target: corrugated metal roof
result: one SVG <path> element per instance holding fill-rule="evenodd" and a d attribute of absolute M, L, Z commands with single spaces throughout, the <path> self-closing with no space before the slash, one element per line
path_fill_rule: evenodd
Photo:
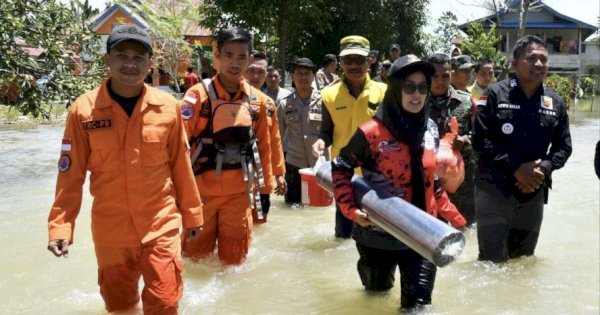
<path fill-rule="evenodd" d="M 586 23 L 563 14 L 557 11 L 541 1 L 541 3 L 536 6 L 563 20 L 562 23 L 537 23 L 529 21 L 526 21 L 526 28 L 562 29 L 579 29 L 588 30 L 584 33 L 584 37 L 586 37 L 598 30 L 598 27 Z M 467 29 L 469 24 L 473 22 L 484 22 L 484 27 L 489 28 L 492 23 L 497 23 L 496 14 L 492 14 L 485 17 L 464 23 L 457 27 L 463 31 Z M 518 10 L 521 4 L 521 0 L 514 0 L 505 7 L 499 10 L 498 15 L 500 19 L 510 11 L 508 10 Z M 517 23 L 503 22 L 501 21 L 500 28 L 505 29 L 519 28 Z"/>

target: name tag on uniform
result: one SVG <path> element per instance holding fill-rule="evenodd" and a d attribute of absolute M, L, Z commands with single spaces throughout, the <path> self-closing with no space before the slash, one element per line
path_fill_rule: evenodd
<path fill-rule="evenodd" d="M 313 113 L 309 113 L 309 120 L 321 121 L 322 120 L 322 116 L 321 114 Z"/>
<path fill-rule="evenodd" d="M 92 130 L 104 128 L 111 128 L 112 124 L 110 119 L 100 119 L 102 120 L 83 121 L 82 124 L 83 129 L 87 131 Z"/>

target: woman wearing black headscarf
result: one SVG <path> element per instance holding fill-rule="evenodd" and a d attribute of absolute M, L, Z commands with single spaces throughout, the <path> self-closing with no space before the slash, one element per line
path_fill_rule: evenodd
<path fill-rule="evenodd" d="M 435 167 L 435 152 L 439 143 L 438 132 L 434 122 L 428 119 L 428 110 L 425 104 L 431 82 L 431 77 L 435 71 L 434 67 L 411 54 L 397 59 L 390 69 L 388 89 L 375 117 L 358 128 L 346 147 L 341 150 L 340 154 L 334 161 L 332 169 L 334 196 L 344 215 L 358 223 L 353 235 L 360 257 L 356 267 L 366 290 L 373 291 L 388 291 L 393 285 L 396 266 L 400 268 L 401 282 L 401 307 L 407 310 L 422 305 L 430 304 L 436 271 L 435 265 L 372 223 L 367 213 L 356 207 L 351 182 L 355 167 L 361 167 L 364 178 L 393 194 L 404 199 L 434 216 L 441 216 L 457 228 L 463 227 L 466 222 L 448 198 L 441 184 L 434 175 Z"/>

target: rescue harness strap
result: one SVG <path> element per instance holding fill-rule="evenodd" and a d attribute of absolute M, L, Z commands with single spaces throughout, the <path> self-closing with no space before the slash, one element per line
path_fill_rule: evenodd
<path fill-rule="evenodd" d="M 252 152 L 254 163 L 248 157 L 245 149 L 241 153 L 241 165 L 244 179 L 248 184 L 248 198 L 250 207 L 256 210 L 259 219 L 263 219 L 264 217 L 261 204 L 259 189 L 255 187 L 257 186 L 261 188 L 265 186 L 264 175 L 257 144 L 257 140 L 252 142 Z M 211 79 L 205 79 L 201 81 L 208 95 L 211 105 L 217 101 L 217 96 L 214 84 Z M 197 146 L 191 157 L 192 164 L 198 158 L 202 150 L 203 142 L 213 142 L 205 140 L 213 140 L 211 139 L 203 139 L 199 138 L 197 142 Z M 218 150 L 216 158 L 216 175 L 218 178 L 221 174 L 223 162 L 223 152 Z"/>

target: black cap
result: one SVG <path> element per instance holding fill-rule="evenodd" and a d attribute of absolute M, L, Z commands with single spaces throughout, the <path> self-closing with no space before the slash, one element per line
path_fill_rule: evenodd
<path fill-rule="evenodd" d="M 393 43 L 395 44 L 391 44 L 389 50 L 391 50 L 395 49 L 400 50 L 400 48 L 399 44 Z"/>
<path fill-rule="evenodd" d="M 115 28 L 112 32 L 108 38 L 107 43 L 107 53 L 112 48 L 118 44 L 125 41 L 134 41 L 139 43 L 143 45 L 148 51 L 151 55 L 153 53 L 152 42 L 147 32 L 136 25 L 132 24 L 125 24 Z"/>
<path fill-rule="evenodd" d="M 315 66 L 313 62 L 308 58 L 297 58 L 293 63 L 293 70 L 294 70 L 299 67 L 303 67 L 310 68 L 314 73 L 315 71 Z"/>
<path fill-rule="evenodd" d="M 426 61 L 422 61 L 417 57 L 415 55 L 409 54 L 396 59 L 389 71 L 389 76 L 395 76 L 398 78 L 404 78 L 407 73 L 411 73 L 415 70 L 419 70 L 424 72 L 427 76 L 431 77 L 435 72 L 435 67 Z"/>

